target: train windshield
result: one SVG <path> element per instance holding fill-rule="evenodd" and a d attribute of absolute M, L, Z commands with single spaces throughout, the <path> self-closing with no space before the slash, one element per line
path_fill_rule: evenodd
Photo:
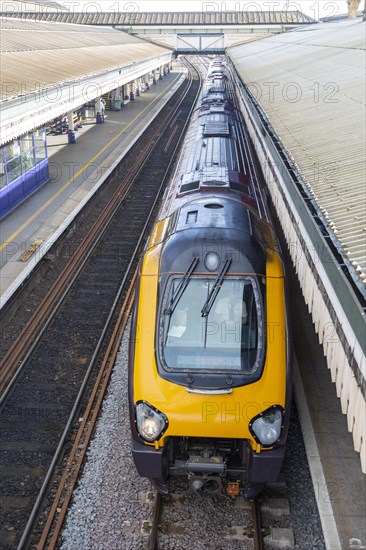
<path fill-rule="evenodd" d="M 168 369 L 179 370 L 191 370 L 196 369 L 214 371 L 239 371 L 249 373 L 254 372 L 258 366 L 259 351 L 262 347 L 262 320 L 260 301 L 256 281 L 250 277 L 237 279 L 225 278 L 207 312 L 205 305 L 212 295 L 216 281 L 212 278 L 191 277 L 173 311 L 163 314 L 162 347 L 164 362 Z M 180 279 L 174 279 L 170 287 L 166 301 L 170 301 L 180 283 Z"/>

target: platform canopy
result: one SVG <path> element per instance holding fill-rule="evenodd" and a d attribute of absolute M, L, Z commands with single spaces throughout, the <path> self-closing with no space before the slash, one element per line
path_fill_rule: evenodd
<path fill-rule="evenodd" d="M 34 11 L 65 11 L 66 7 L 61 3 L 60 3 L 55 0 L 0 0 L 0 10 L 2 13 L 7 12 L 22 12 L 22 13 Z"/>
<path fill-rule="evenodd" d="M 131 12 L 114 10 L 103 12 L 103 4 L 97 10 L 98 4 L 92 2 L 84 7 L 83 11 L 76 11 L 79 7 L 72 4 L 72 10 L 62 9 L 53 9 L 47 6 L 40 6 L 33 10 L 29 7 L 25 10 L 27 17 L 33 20 L 103 26 L 111 26 L 161 45 L 174 48 L 177 52 L 186 53 L 224 53 L 225 48 L 237 44 L 261 38 L 268 35 L 282 33 L 306 25 L 316 23 L 316 21 L 299 11 L 291 9 L 281 11 L 269 8 L 265 11 L 253 3 L 241 9 L 226 12 L 221 5 L 214 3 L 207 5 L 203 3 L 201 11 L 173 12 L 142 12 L 131 2 Z M 12 12 L 12 16 L 21 18 L 25 15 L 22 11 L 22 2 L 15 3 Z"/>
<path fill-rule="evenodd" d="M 0 68 L 1 84 L 0 109 L 1 121 L 1 145 L 71 110 L 76 109 L 84 104 L 169 62 L 173 54 L 171 49 L 150 43 L 128 34 L 111 28 L 35 21 L 5 17 L 0 21 L 1 43 L 1 64 Z"/>
<path fill-rule="evenodd" d="M 354 276 L 364 290 L 366 283 L 366 206 L 365 183 L 366 177 L 365 156 L 366 144 L 365 77 L 364 73 L 365 53 L 365 28 L 362 20 L 320 24 L 229 49 L 228 54 L 236 66 L 240 76 L 264 111 L 275 131 L 292 158 L 306 184 L 329 224 L 330 232 L 337 240 L 340 252 L 354 267 Z"/>
<path fill-rule="evenodd" d="M 84 11 L 76 11 L 77 6 L 73 6 L 72 13 L 67 8 L 61 6 L 53 8 L 56 2 L 22 2 L 1 0 L 0 5 L 4 12 L 11 12 L 13 16 L 27 16 L 31 18 L 57 22 L 99 25 L 138 26 L 186 26 L 247 25 L 301 25 L 315 23 L 314 19 L 297 10 L 273 10 L 251 9 L 234 10 L 226 11 L 219 9 L 188 12 L 142 12 L 138 11 L 124 12 L 115 11 L 103 12 L 101 8 L 92 13 L 86 4 Z M 32 3 L 36 6 L 32 13 L 31 9 Z M 89 3 L 95 7 L 97 3 Z"/>

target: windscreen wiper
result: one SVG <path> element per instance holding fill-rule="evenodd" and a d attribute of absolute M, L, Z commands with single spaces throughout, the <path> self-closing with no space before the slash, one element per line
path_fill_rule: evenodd
<path fill-rule="evenodd" d="M 220 290 L 225 276 L 233 260 L 229 257 L 227 257 L 224 264 L 222 269 L 218 275 L 209 294 L 205 303 L 201 311 L 201 317 L 207 317 L 211 309 L 216 297 Z"/>
<path fill-rule="evenodd" d="M 199 260 L 199 257 L 194 257 L 191 262 L 187 270 L 182 277 L 176 290 L 171 299 L 169 304 L 165 310 L 164 314 L 171 316 L 183 293 L 188 283 L 189 279 L 197 264 Z"/>

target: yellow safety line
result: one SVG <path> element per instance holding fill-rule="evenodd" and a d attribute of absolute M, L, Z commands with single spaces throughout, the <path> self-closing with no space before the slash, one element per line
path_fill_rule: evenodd
<path fill-rule="evenodd" d="M 57 192 L 41 207 L 23 224 L 5 241 L 0 245 L 0 252 L 10 243 L 44 210 L 77 178 L 80 174 L 102 154 L 105 150 L 129 128 L 148 108 L 164 94 L 168 90 L 164 90 L 155 98 L 137 115 L 115 136 L 87 163 L 70 179 L 65 183 L 61 189 Z"/>

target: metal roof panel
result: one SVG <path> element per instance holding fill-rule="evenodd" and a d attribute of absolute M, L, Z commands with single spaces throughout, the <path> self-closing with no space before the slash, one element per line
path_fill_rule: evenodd
<path fill-rule="evenodd" d="M 110 24 L 126 26 L 142 25 L 143 26 L 154 25 L 156 26 L 170 24 L 174 20 L 174 24 L 183 25 L 205 25 L 248 24 L 252 23 L 257 24 L 272 24 L 274 18 L 279 22 L 286 24 L 305 24 L 314 23 L 313 19 L 298 11 L 263 11 L 259 10 L 251 11 L 247 11 L 240 10 L 232 12 L 233 11 L 221 11 L 205 12 L 201 11 L 191 12 L 173 12 L 161 13 L 157 12 L 117 13 L 108 13 L 110 20 Z M 95 24 L 101 23 L 106 14 L 102 12 L 88 13 L 67 12 L 63 13 L 49 13 L 48 9 L 46 13 L 35 13 L 29 16 L 29 17 L 51 21 L 55 20 L 72 23 Z M 16 13 L 15 17 L 24 17 L 24 14 Z"/>
<path fill-rule="evenodd" d="M 366 170 L 365 163 L 366 137 L 365 80 L 364 71 L 365 45 L 364 22 L 343 21 L 335 23 L 321 24 L 258 41 L 229 48 L 229 55 L 235 64 L 242 79 L 262 108 L 320 208 L 323 212 L 331 228 L 351 261 L 366 269 Z"/>
<path fill-rule="evenodd" d="M 35 91 L 39 91 L 46 87 L 104 73 L 116 68 L 125 66 L 135 62 L 166 54 L 170 50 L 125 33 L 110 28 L 59 24 L 6 18 L 6 21 L 0 21 L 1 39 L 1 62 L 2 100 Z"/>

